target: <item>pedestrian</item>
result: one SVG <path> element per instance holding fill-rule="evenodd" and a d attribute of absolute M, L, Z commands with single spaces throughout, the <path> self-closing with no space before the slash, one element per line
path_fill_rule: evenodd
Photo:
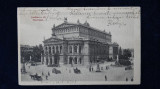
<path fill-rule="evenodd" d="M 107 76 L 105 74 L 105 81 L 107 81 Z"/>
<path fill-rule="evenodd" d="M 44 75 L 43 71 L 42 73 L 42 77 Z"/>
<path fill-rule="evenodd" d="M 48 80 L 48 76 L 46 74 L 46 80 Z"/>
<path fill-rule="evenodd" d="M 50 76 L 50 73 L 48 71 L 48 76 Z"/>
<path fill-rule="evenodd" d="M 126 78 L 126 81 L 128 81 L 128 78 Z"/>
<path fill-rule="evenodd" d="M 106 66 L 106 70 L 108 70 L 108 66 Z"/>
<path fill-rule="evenodd" d="M 133 78 L 130 80 L 133 81 Z"/>
<path fill-rule="evenodd" d="M 92 70 L 93 72 L 93 68 L 92 66 Z"/>
<path fill-rule="evenodd" d="M 89 71 L 91 72 L 91 67 L 89 67 Z"/>

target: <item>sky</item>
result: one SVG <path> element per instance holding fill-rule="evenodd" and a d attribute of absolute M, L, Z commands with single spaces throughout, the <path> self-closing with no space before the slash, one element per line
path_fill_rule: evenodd
<path fill-rule="evenodd" d="M 20 44 L 35 46 L 36 45 L 43 44 L 43 40 L 51 37 L 52 32 L 51 30 L 54 24 L 56 26 L 63 23 L 64 21 L 64 17 L 67 17 L 67 21 L 73 23 L 77 23 L 77 19 L 78 21 L 79 19 L 80 23 L 84 23 L 86 20 L 90 25 L 91 27 L 96 28 L 102 31 L 111 32 L 112 38 L 112 42 L 116 42 L 123 48 L 134 48 L 134 33 L 135 29 L 139 29 L 140 28 L 139 25 L 133 23 L 137 23 L 138 22 L 140 18 L 139 17 L 135 19 L 129 19 L 125 17 L 128 15 L 124 14 L 112 14 L 115 12 L 126 12 L 133 11 L 133 9 L 114 9 L 110 8 L 110 10 L 107 9 L 109 8 L 19 8 L 18 11 L 18 29 L 19 33 L 18 35 Z M 124 17 L 122 18 L 117 19 L 112 16 L 119 17 Z M 110 16 L 113 18 L 108 18 L 106 17 Z M 138 10 L 136 9 L 134 9 L 134 10 Z"/>

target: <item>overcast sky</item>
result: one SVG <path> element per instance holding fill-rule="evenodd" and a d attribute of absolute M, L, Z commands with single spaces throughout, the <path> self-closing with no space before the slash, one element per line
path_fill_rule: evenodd
<path fill-rule="evenodd" d="M 48 38 L 51 37 L 52 32 L 51 30 L 54 24 L 57 26 L 58 25 L 64 22 L 64 17 L 67 17 L 68 22 L 75 23 L 77 23 L 78 18 L 80 22 L 80 23 L 84 23 L 86 20 L 90 25 L 90 26 L 98 29 L 104 31 L 108 32 L 110 31 L 112 35 L 112 42 L 116 42 L 123 48 L 134 48 L 134 29 L 137 29 L 134 23 L 135 23 L 140 19 L 130 19 L 124 18 L 120 19 L 117 21 L 113 19 L 103 18 L 98 18 L 101 17 L 105 17 L 106 15 L 107 14 L 101 15 L 96 15 L 88 14 L 96 11 L 94 10 L 86 10 L 84 11 L 84 8 L 76 10 L 78 12 L 75 14 L 72 9 L 71 11 L 72 8 L 55 8 L 57 9 L 49 8 L 50 9 L 44 8 L 26 8 L 28 9 L 21 8 L 19 12 L 18 10 L 18 29 L 20 32 L 19 36 L 20 38 L 20 44 L 30 45 L 33 46 L 41 44 L 43 44 L 42 42 L 43 40 Z M 34 10 L 33 9 L 38 11 L 33 13 L 29 12 L 26 11 L 29 10 Z M 103 10 L 97 11 L 97 13 L 104 12 L 108 10 L 104 9 Z M 20 15 L 20 12 L 26 12 L 26 15 L 24 15 L 24 13 Z M 43 19 L 43 21 L 37 21 L 37 19 Z M 50 13 L 50 15 L 45 14 L 45 12 L 46 10 L 46 13 Z M 84 12 L 85 13 L 78 13 L 80 12 Z M 36 17 L 40 17 L 41 18 L 36 18 Z M 119 10 L 122 11 L 123 13 L 123 10 Z M 87 15 L 86 12 L 87 12 L 88 12 Z"/>

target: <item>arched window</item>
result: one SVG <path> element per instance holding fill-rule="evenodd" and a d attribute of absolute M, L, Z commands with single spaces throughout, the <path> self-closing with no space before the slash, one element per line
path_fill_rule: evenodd
<path fill-rule="evenodd" d="M 72 53 L 72 46 L 69 46 L 69 53 Z"/>
<path fill-rule="evenodd" d="M 69 60 L 69 64 L 72 64 L 72 59 L 74 58 L 70 57 Z"/>
<path fill-rule="evenodd" d="M 77 57 L 74 58 L 74 63 L 77 64 Z"/>
<path fill-rule="evenodd" d="M 79 63 L 81 64 L 82 63 L 82 59 L 80 57 L 79 59 Z"/>
<path fill-rule="evenodd" d="M 55 53 L 55 49 L 54 46 L 52 47 L 53 55 Z"/>
<path fill-rule="evenodd" d="M 62 46 L 60 46 L 60 54 L 62 51 Z"/>
<path fill-rule="evenodd" d="M 79 53 L 81 53 L 81 46 L 79 46 Z"/>
<path fill-rule="evenodd" d="M 46 46 L 46 50 L 47 52 L 47 48 Z"/>
<path fill-rule="evenodd" d="M 51 47 L 49 47 L 49 54 L 51 54 Z"/>
<path fill-rule="evenodd" d="M 58 53 L 59 52 L 58 47 L 57 45 L 56 47 L 56 53 Z"/>
<path fill-rule="evenodd" d="M 74 46 L 74 52 L 77 53 L 77 46 Z"/>

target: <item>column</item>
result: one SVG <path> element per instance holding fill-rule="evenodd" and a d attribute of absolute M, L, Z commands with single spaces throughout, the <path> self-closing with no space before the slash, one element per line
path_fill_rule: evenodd
<path fill-rule="evenodd" d="M 54 64 L 54 56 L 52 56 L 52 64 Z"/>
<path fill-rule="evenodd" d="M 47 46 L 47 50 L 46 50 L 48 54 L 49 52 L 49 46 Z"/>
<path fill-rule="evenodd" d="M 52 50 L 53 46 L 51 46 L 51 55 L 53 55 L 53 48 Z"/>
<path fill-rule="evenodd" d="M 44 54 L 44 66 L 46 63 L 46 56 Z"/>
<path fill-rule="evenodd" d="M 50 65 L 50 57 L 48 55 L 48 65 Z"/>
<path fill-rule="evenodd" d="M 43 65 L 43 57 L 41 53 L 41 62 Z"/>
<path fill-rule="evenodd" d="M 60 55 L 62 53 L 61 46 L 62 45 L 59 45 L 59 49 Z"/>
<path fill-rule="evenodd" d="M 72 55 L 74 52 L 74 45 L 72 45 Z"/>
<path fill-rule="evenodd" d="M 77 56 L 77 64 L 81 64 L 79 62 L 79 56 Z"/>
<path fill-rule="evenodd" d="M 77 53 L 79 53 L 79 43 L 77 46 Z"/>
<path fill-rule="evenodd" d="M 45 50 L 46 52 L 45 47 L 44 45 L 43 49 L 44 51 L 44 56 L 45 54 Z"/>
<path fill-rule="evenodd" d="M 56 46 L 54 46 L 55 50 L 55 54 L 57 51 Z"/>

